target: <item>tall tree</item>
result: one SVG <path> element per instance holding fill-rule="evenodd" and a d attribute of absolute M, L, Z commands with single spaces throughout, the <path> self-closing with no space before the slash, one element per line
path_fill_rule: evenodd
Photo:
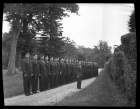
<path fill-rule="evenodd" d="M 23 32 L 23 34 L 26 34 L 28 30 L 29 31 L 33 31 L 34 37 L 38 31 L 43 31 L 43 34 L 47 34 L 49 33 L 51 37 L 55 36 L 53 32 L 54 29 L 54 33 L 57 29 L 58 28 L 55 28 L 55 25 L 59 23 L 57 23 L 60 18 L 61 21 L 62 17 L 69 15 L 64 11 L 66 10 L 71 11 L 69 12 L 76 13 L 78 10 L 78 5 L 74 4 L 43 4 L 45 3 L 39 4 L 34 4 L 36 3 L 29 4 L 17 3 L 14 3 L 10 4 L 5 4 L 4 7 L 4 13 L 6 13 L 6 20 L 10 22 L 12 26 L 11 30 L 12 38 L 11 48 L 9 64 L 8 65 L 8 74 L 13 74 L 15 71 L 15 63 L 16 51 L 17 43 L 20 33 Z M 54 26 L 50 26 L 52 28 L 48 29 L 47 27 L 50 27 L 47 25 L 46 24 L 54 25 Z M 52 12 L 54 13 L 52 17 L 51 12 L 50 14 L 51 10 L 55 10 L 53 11 Z M 27 35 L 22 35 L 25 37 Z"/>
<path fill-rule="evenodd" d="M 136 32 L 136 28 L 135 19 L 135 11 L 133 11 L 130 17 L 130 19 L 128 23 L 130 33 L 131 32 Z"/>
<path fill-rule="evenodd" d="M 4 68 L 6 68 L 8 64 L 9 56 L 9 52 L 10 54 L 9 50 L 10 52 L 11 42 L 11 35 L 8 33 L 4 33 L 2 39 L 2 60 Z"/>
<path fill-rule="evenodd" d="M 76 47 L 75 46 L 75 42 L 71 40 L 69 39 L 71 38 L 65 37 L 64 39 L 64 43 L 65 43 L 63 47 L 64 51 L 64 55 L 62 56 L 70 58 L 76 58 L 76 57 L 78 53 L 78 51 Z"/>
<path fill-rule="evenodd" d="M 99 41 L 99 44 L 98 45 L 94 47 L 92 56 L 93 58 L 92 59 L 98 63 L 100 67 L 103 67 L 105 62 L 106 62 L 106 58 L 111 56 L 112 55 L 111 51 L 111 47 L 109 46 L 108 45 L 106 41 Z"/>

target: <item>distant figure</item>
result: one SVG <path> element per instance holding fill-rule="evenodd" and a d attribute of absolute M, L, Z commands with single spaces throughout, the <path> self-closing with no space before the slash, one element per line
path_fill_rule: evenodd
<path fill-rule="evenodd" d="M 78 64 L 77 62 L 78 66 L 76 67 L 78 67 L 77 76 L 77 88 L 80 89 L 81 89 L 82 77 L 82 64 L 80 60 Z"/>
<path fill-rule="evenodd" d="M 30 54 L 28 53 L 25 54 L 25 59 L 22 60 L 22 65 L 21 63 L 23 74 L 23 80 L 24 92 L 26 96 L 28 96 L 32 94 L 31 90 L 32 84 L 32 65 L 29 58 L 30 56 Z"/>

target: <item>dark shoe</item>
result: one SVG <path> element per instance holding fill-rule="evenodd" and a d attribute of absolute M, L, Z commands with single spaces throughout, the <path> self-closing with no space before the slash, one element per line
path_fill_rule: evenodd
<path fill-rule="evenodd" d="M 29 96 L 30 96 L 30 93 L 28 93 L 24 95 Z"/>
<path fill-rule="evenodd" d="M 37 93 L 41 92 L 39 91 L 41 90 L 37 90 Z"/>
<path fill-rule="evenodd" d="M 33 95 L 33 92 L 30 92 L 30 95 Z"/>
<path fill-rule="evenodd" d="M 37 92 L 38 91 L 34 91 L 33 94 L 36 94 Z"/>

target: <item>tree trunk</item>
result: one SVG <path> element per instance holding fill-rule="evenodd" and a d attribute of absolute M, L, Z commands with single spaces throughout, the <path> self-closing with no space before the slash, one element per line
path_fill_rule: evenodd
<path fill-rule="evenodd" d="M 17 42 L 19 34 L 21 30 L 20 28 L 17 33 L 16 35 L 16 33 L 14 34 L 13 35 L 12 43 L 11 44 L 10 57 L 9 56 L 8 70 L 7 75 L 11 75 L 15 73 L 16 69 L 15 65 L 16 53 Z"/>

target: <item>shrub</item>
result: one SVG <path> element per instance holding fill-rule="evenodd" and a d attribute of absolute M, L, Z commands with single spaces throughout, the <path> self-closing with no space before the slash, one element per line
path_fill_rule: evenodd
<path fill-rule="evenodd" d="M 126 96 L 128 99 L 128 104 L 130 105 L 134 105 L 136 101 L 135 98 L 136 100 L 136 71 L 134 71 L 129 63 L 128 59 L 126 58 L 124 52 L 118 49 L 116 49 L 112 58 L 106 63 L 104 67 L 105 71 L 106 72 L 108 73 L 111 79 L 115 84 L 118 88 L 119 89 L 121 90 L 122 94 Z"/>

